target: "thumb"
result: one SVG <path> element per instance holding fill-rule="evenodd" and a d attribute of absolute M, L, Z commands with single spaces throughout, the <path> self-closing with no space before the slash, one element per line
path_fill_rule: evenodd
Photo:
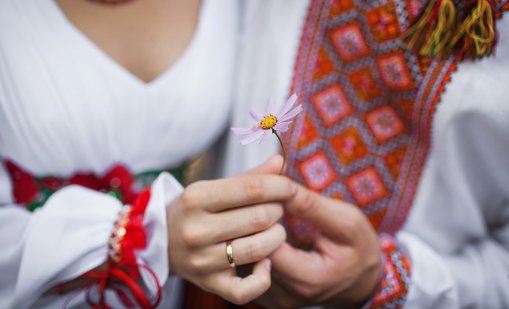
<path fill-rule="evenodd" d="M 281 167 L 283 163 L 283 158 L 280 154 L 273 156 L 269 159 L 260 165 L 246 172 L 248 174 L 279 174 Z"/>
<path fill-rule="evenodd" d="M 358 209 L 354 206 L 348 203 L 323 196 L 298 184 L 296 192 L 291 199 L 284 203 L 284 207 L 287 211 L 296 216 L 312 223 L 318 227 L 322 233 L 331 236 L 336 239 L 349 240 L 353 232 L 352 229 L 357 221 Z"/>

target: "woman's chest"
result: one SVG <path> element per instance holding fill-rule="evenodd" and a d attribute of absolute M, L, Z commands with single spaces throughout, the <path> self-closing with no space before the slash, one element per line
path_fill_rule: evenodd
<path fill-rule="evenodd" d="M 156 0 L 144 1 L 130 1 L 115 5 L 102 3 L 98 1 L 72 0 L 55 0 L 56 4 L 69 23 L 79 31 L 106 55 L 144 82 L 150 82 L 176 62 L 186 49 L 195 35 L 204 4 L 199 0 L 194 0 L 182 2 L 173 0 L 167 1 Z"/>
<path fill-rule="evenodd" d="M 28 11 L 32 22 L 26 24 L 13 22 L 10 32 L 0 32 L 0 157 L 13 159 L 36 174 L 65 174 L 78 168 L 102 171 L 113 163 L 121 161 L 135 170 L 153 169 L 177 165 L 208 147 L 225 129 L 230 108 L 235 56 L 235 8 L 228 2 L 223 2 L 227 15 L 219 15 L 220 7 L 210 7 L 207 15 L 200 22 L 198 32 L 190 46 L 174 65 L 153 81 L 146 83 L 136 78 L 75 33 L 60 29 L 62 21 L 44 18 L 55 16 Z"/>

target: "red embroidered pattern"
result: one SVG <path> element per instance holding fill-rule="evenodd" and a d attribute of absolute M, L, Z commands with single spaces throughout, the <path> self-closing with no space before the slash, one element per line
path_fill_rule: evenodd
<path fill-rule="evenodd" d="M 26 205 L 29 210 L 33 210 L 44 205 L 45 201 L 56 191 L 68 185 L 79 185 L 97 191 L 107 192 L 116 197 L 123 202 L 129 204 L 133 203 L 138 193 L 139 189 L 135 188 L 136 179 L 124 165 L 116 165 L 109 170 L 102 176 L 98 176 L 93 173 L 77 173 L 67 179 L 54 177 L 35 178 L 29 173 L 11 161 L 6 161 L 5 165 L 12 182 L 14 200 L 16 203 Z"/>
<path fill-rule="evenodd" d="M 288 148 L 288 176 L 325 195 L 345 200 L 359 206 L 368 217 L 377 231 L 393 234 L 403 223 L 413 199 L 429 148 L 432 114 L 451 72 L 455 69 L 455 59 L 437 60 L 424 60 L 416 56 L 400 39 L 402 33 L 418 15 L 426 1 L 400 1 L 390 0 L 371 2 L 344 0 L 329 1 L 317 0 L 311 2 L 301 41 L 295 68 L 292 91 L 298 93 L 304 110 L 295 123 L 290 134 L 284 135 Z M 304 246 L 312 244 L 314 228 L 294 218 L 288 218 L 287 223 L 295 240 Z"/>
<path fill-rule="evenodd" d="M 369 309 L 380 308 L 390 304 L 390 306 L 386 306 L 394 309 L 403 307 L 410 284 L 410 274 L 411 269 L 409 260 L 405 253 L 401 251 L 397 244 L 392 237 L 386 234 L 382 234 L 380 237 L 380 244 L 383 254 L 384 261 L 383 276 L 374 297 L 362 308 Z"/>
<path fill-rule="evenodd" d="M 99 175 L 89 172 L 80 172 L 75 174 L 68 178 L 50 177 L 43 177 L 39 178 L 35 177 L 19 166 L 12 161 L 5 161 L 4 163 L 12 182 L 12 190 L 15 203 L 25 205 L 27 209 L 32 211 L 43 206 L 47 199 L 58 190 L 70 185 L 78 185 L 90 189 L 106 193 L 117 198 L 125 204 L 132 204 L 140 191 L 150 185 L 156 179 L 160 172 L 158 171 L 151 171 L 133 175 L 123 164 L 118 164 L 114 166 L 101 175 Z M 168 170 L 177 180 L 182 181 L 185 167 L 183 164 L 182 166 Z"/>

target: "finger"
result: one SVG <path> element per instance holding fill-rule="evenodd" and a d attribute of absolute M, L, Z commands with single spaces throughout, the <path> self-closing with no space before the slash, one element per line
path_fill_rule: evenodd
<path fill-rule="evenodd" d="M 350 240 L 354 235 L 357 225 L 362 218 L 360 211 L 354 206 L 345 202 L 325 197 L 300 185 L 298 185 L 292 198 L 284 202 L 285 209 L 294 215 L 312 223 L 319 227 L 320 231 L 328 236 L 333 235 L 335 239 L 340 239 L 344 241 Z"/>
<path fill-rule="evenodd" d="M 286 240 L 286 233 L 282 225 L 276 224 L 265 231 L 245 237 L 234 239 L 231 243 L 233 260 L 236 265 L 239 266 L 257 262 L 264 259 L 276 250 Z M 226 269 L 231 267 L 228 260 L 226 252 L 226 242 L 222 242 L 211 246 L 209 246 L 199 251 L 196 255 L 196 266 L 203 266 L 202 269 L 196 269 L 204 272 L 213 272 Z"/>
<path fill-rule="evenodd" d="M 286 232 L 281 224 L 276 224 L 264 231 L 250 236 L 236 239 L 231 242 L 234 250 L 234 260 L 237 265 L 243 265 L 259 261 L 273 253 L 277 248 L 283 244 L 286 239 Z"/>
<path fill-rule="evenodd" d="M 192 184 L 183 192 L 182 199 L 187 207 L 204 209 L 210 212 L 214 212 L 223 211 L 227 209 L 255 204 L 287 200 L 293 196 L 294 190 L 294 183 L 285 177 L 265 174 L 264 175 L 250 174 L 232 178 L 209 181 L 200 181 Z"/>
<path fill-rule="evenodd" d="M 317 251 L 304 251 L 293 247 L 287 243 L 283 243 L 270 257 L 272 262 L 273 276 L 281 281 L 288 286 L 297 286 L 302 283 L 308 283 L 310 277 L 319 277 L 323 276 L 325 263 L 324 259 Z"/>
<path fill-rule="evenodd" d="M 273 156 L 265 162 L 259 166 L 256 167 L 246 172 L 248 174 L 278 174 L 280 171 L 281 167 L 283 163 L 283 158 L 280 154 Z"/>
<path fill-rule="evenodd" d="M 303 306 L 305 302 L 302 298 L 295 294 L 282 287 L 277 281 L 272 280 L 270 288 L 267 292 L 257 299 L 255 301 L 256 304 L 260 305 L 264 308 L 272 309 L 287 308 L 299 308 Z"/>
<path fill-rule="evenodd" d="M 271 264 L 269 259 L 264 259 L 256 263 L 251 274 L 244 278 L 236 276 L 232 276 L 230 271 L 221 272 L 214 276 L 209 284 L 212 291 L 233 303 L 239 305 L 245 304 L 260 296 L 269 289 L 271 282 L 270 274 Z"/>
<path fill-rule="evenodd" d="M 222 242 L 244 236 L 253 234 L 264 230 L 275 224 L 283 216 L 283 209 L 280 203 L 270 203 L 266 204 L 261 204 L 233 209 L 213 214 L 207 218 L 207 226 L 216 228 L 208 229 L 207 236 L 204 240 L 207 243 L 215 243 Z"/>

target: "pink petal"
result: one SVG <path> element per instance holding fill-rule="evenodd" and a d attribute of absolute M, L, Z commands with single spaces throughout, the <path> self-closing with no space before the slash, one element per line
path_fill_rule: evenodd
<path fill-rule="evenodd" d="M 284 121 L 278 120 L 277 125 L 276 123 L 276 127 L 278 125 L 290 125 L 293 121 L 294 120 Z"/>
<path fill-rule="evenodd" d="M 262 120 L 262 116 L 259 113 L 252 109 L 251 108 L 249 112 L 251 116 L 256 122 L 260 122 Z"/>
<path fill-rule="evenodd" d="M 270 98 L 267 104 L 266 110 L 267 114 L 277 115 L 276 114 L 276 103 L 274 99 L 272 98 Z"/>
<path fill-rule="evenodd" d="M 242 135 L 246 135 L 254 132 L 253 128 L 231 128 L 232 131 L 236 134 Z"/>
<path fill-rule="evenodd" d="M 300 113 L 303 109 L 302 110 L 302 105 L 298 105 L 289 111 L 285 114 L 280 116 L 280 121 L 286 122 L 291 120 Z"/>
<path fill-rule="evenodd" d="M 259 142 L 260 145 L 263 142 L 267 135 L 268 135 L 272 132 L 269 130 L 263 130 L 263 134 Z"/>
<path fill-rule="evenodd" d="M 281 116 L 287 113 L 293 106 L 297 101 L 298 97 L 296 93 L 295 93 L 289 98 L 288 98 L 284 105 L 279 113 L 280 117 Z"/>
<path fill-rule="evenodd" d="M 289 127 L 289 123 L 279 123 L 275 125 L 274 128 L 277 132 L 281 132 L 282 133 L 288 131 Z"/>
<path fill-rule="evenodd" d="M 244 145 L 250 144 L 251 143 L 262 137 L 264 133 L 263 130 L 258 130 L 250 134 L 245 138 L 241 140 L 241 144 Z"/>

